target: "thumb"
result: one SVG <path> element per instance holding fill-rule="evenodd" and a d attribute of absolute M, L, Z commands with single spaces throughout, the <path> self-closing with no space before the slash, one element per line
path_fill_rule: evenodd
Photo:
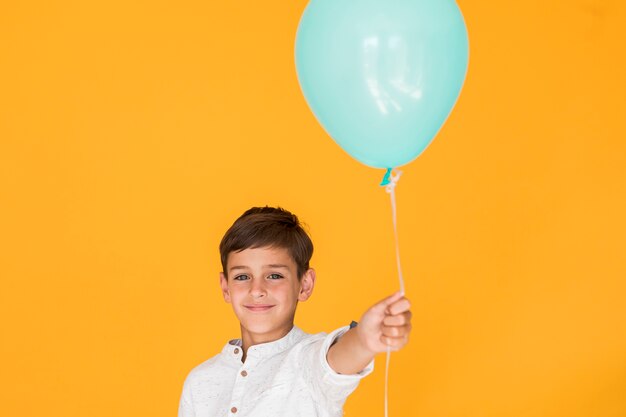
<path fill-rule="evenodd" d="M 380 301 L 370 308 L 370 310 L 379 313 L 383 314 L 386 310 L 388 306 L 389 306 L 403 297 L 404 295 L 400 290 L 392 295 Z"/>

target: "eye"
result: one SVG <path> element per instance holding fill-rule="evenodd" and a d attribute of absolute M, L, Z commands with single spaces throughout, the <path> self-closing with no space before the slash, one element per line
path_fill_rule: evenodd
<path fill-rule="evenodd" d="M 282 279 L 283 277 L 282 275 L 274 273 L 275 274 L 271 274 L 267 277 L 272 280 Z"/>
<path fill-rule="evenodd" d="M 242 274 L 232 278 L 235 280 L 242 281 L 247 280 L 249 279 L 248 275 Z"/>

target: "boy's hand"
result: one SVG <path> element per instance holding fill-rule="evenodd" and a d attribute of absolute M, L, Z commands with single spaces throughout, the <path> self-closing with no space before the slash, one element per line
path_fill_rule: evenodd
<path fill-rule="evenodd" d="M 377 353 L 386 352 L 388 347 L 395 352 L 407 343 L 411 327 L 411 321 L 410 302 L 399 292 L 374 305 L 364 313 L 359 324 L 354 328 L 349 330 L 330 347 L 326 357 L 332 369 L 341 374 L 354 374 L 360 372 L 374 358 Z"/>
<path fill-rule="evenodd" d="M 360 341 L 366 349 L 375 354 L 377 353 L 386 352 L 388 347 L 393 351 L 399 350 L 407 343 L 411 329 L 411 321 L 410 303 L 408 299 L 398 292 L 374 305 L 364 313 L 358 325 L 355 329 Z"/>

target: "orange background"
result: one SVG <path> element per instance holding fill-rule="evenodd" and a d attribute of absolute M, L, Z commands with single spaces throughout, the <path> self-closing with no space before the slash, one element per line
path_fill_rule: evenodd
<path fill-rule="evenodd" d="M 115 2 L 56 1 L 4 2 L 0 7 L 0 347 L 1 367 L 0 416 L 175 416 L 183 380 L 191 368 L 219 351 L 227 339 L 238 336 L 237 322 L 219 292 L 217 246 L 224 231 L 241 212 L 253 205 L 280 205 L 297 213 L 308 225 L 316 245 L 313 263 L 319 274 L 314 298 L 300 306 L 296 324 L 309 332 L 328 331 L 357 319 L 367 306 L 397 289 L 389 198 L 378 185 L 383 172 L 360 165 L 341 150 L 323 131 L 304 102 L 296 78 L 293 55 L 295 31 L 306 0 L 252 2 L 160 1 Z M 579 0 L 508 2 L 458 1 L 469 28 L 471 54 L 468 78 L 456 108 L 435 141 L 421 157 L 406 167 L 398 188 L 400 238 L 408 292 L 414 306 L 414 332 L 408 348 L 392 356 L 389 416 L 470 417 L 503 416 L 626 416 L 626 196 L 626 61 L 624 52 L 626 8 L 623 1 Z M 375 371 L 348 400 L 345 410 L 348 416 L 383 416 L 383 355 Z"/>

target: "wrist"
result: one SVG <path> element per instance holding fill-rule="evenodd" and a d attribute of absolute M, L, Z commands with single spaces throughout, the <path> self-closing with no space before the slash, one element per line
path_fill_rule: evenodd
<path fill-rule="evenodd" d="M 372 338 L 362 326 L 358 326 L 350 330 L 355 332 L 360 347 L 364 354 L 368 356 L 374 357 L 378 352 L 375 348 L 372 342 Z"/>

